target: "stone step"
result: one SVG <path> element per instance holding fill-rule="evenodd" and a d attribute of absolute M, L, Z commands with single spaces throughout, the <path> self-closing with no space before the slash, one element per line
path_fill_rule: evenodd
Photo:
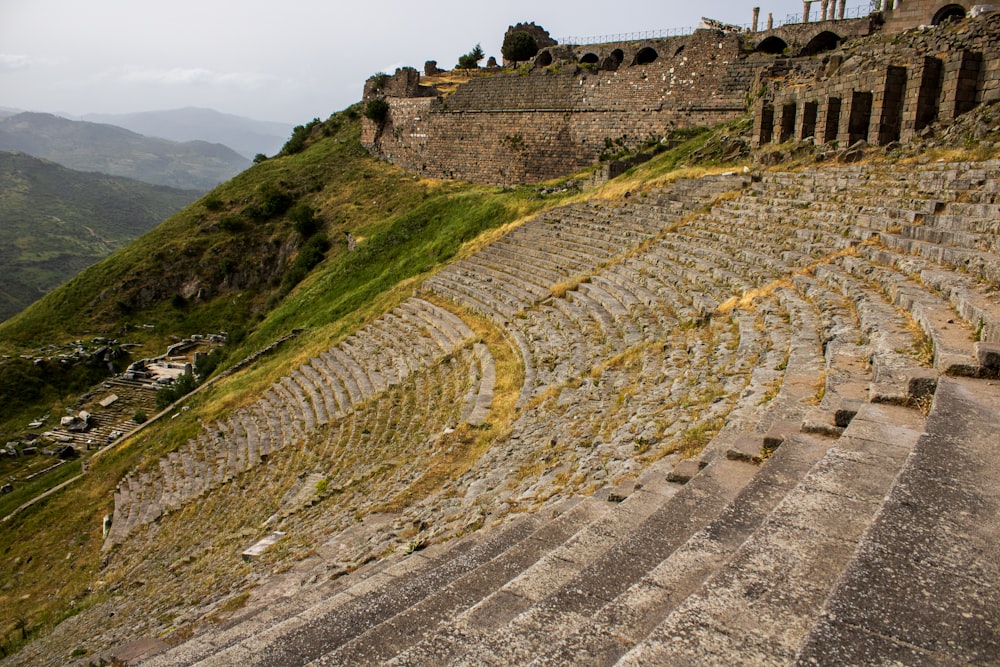
<path fill-rule="evenodd" d="M 496 321 L 502 322 L 515 316 L 521 308 L 503 300 L 495 298 L 491 292 L 468 285 L 443 272 L 430 278 L 424 283 L 424 287 L 442 296 L 453 299 L 463 306 L 479 312 Z"/>
<path fill-rule="evenodd" d="M 424 633 L 457 614 L 473 606 L 492 591 L 502 586 L 547 553 L 567 540 L 585 525 L 608 513 L 613 505 L 605 501 L 588 498 L 574 502 L 567 510 L 546 521 L 528 537 L 475 569 L 452 581 L 416 604 L 401 610 L 391 618 L 350 640 L 333 651 L 314 661 L 315 665 L 354 665 L 377 664 L 394 656 Z"/>
<path fill-rule="evenodd" d="M 891 660 L 907 664 L 987 664 L 1000 655 L 1000 595 L 995 582 L 1000 581 L 1000 567 L 995 556 L 996 535 L 1000 527 L 1000 499 L 995 488 L 1000 469 L 996 455 L 1000 442 L 995 419 L 1000 412 L 1000 389 L 995 382 L 942 377 L 924 431 L 877 515 L 795 657 L 796 665 L 832 661 L 847 665 Z"/>
<path fill-rule="evenodd" d="M 607 601 L 595 612 L 588 615 L 588 622 L 565 634 L 557 623 L 546 633 L 548 639 L 530 665 L 580 664 L 602 665 L 614 663 L 628 648 L 640 642 L 681 602 L 729 560 L 778 503 L 802 478 L 833 444 L 831 440 L 799 436 L 777 450 L 713 521 L 695 533 L 624 591 Z"/>
<path fill-rule="evenodd" d="M 900 407 L 866 405 L 837 442 L 785 498 L 724 566 L 621 659 L 621 665 L 677 663 L 720 664 L 787 664 L 797 653 L 836 580 L 851 558 L 869 523 L 877 515 L 886 493 L 923 429 L 923 420 L 917 412 Z"/>
<path fill-rule="evenodd" d="M 937 373 L 930 369 L 921 367 L 906 351 L 913 348 L 915 341 L 902 316 L 885 301 L 884 297 L 868 287 L 835 264 L 817 266 L 816 277 L 827 284 L 837 288 L 847 297 L 854 301 L 861 324 L 860 328 L 870 349 L 873 377 L 868 399 L 872 402 L 906 404 L 932 392 Z"/>
<path fill-rule="evenodd" d="M 455 662 L 470 664 L 526 664 L 548 643 L 549 631 L 558 633 L 564 624 L 581 625 L 600 606 L 661 560 L 673 547 L 710 520 L 745 485 L 755 470 L 752 466 L 721 460 L 714 462 L 680 489 L 670 489 L 667 495 L 642 489 L 633 492 L 616 510 L 582 532 L 507 584 L 462 614 L 438 627 L 434 633 L 400 656 L 400 661 L 412 664 Z"/>
<path fill-rule="evenodd" d="M 240 664 L 249 665 L 299 665 L 318 658 L 403 610 L 422 601 L 453 581 L 476 569 L 531 536 L 543 522 L 542 517 L 529 515 L 479 538 L 466 549 L 453 554 L 447 552 L 432 560 L 420 558 L 419 552 L 379 576 L 361 582 L 256 634 L 213 654 L 197 664 L 206 666 Z"/>
<path fill-rule="evenodd" d="M 978 375 L 978 363 L 972 348 L 974 332 L 962 322 L 958 321 L 953 310 L 947 302 L 892 270 L 872 266 L 861 258 L 847 257 L 843 259 L 844 266 L 854 275 L 874 279 L 893 300 L 895 304 L 908 311 L 931 340 L 934 348 L 934 366 L 939 372 L 954 375 Z"/>

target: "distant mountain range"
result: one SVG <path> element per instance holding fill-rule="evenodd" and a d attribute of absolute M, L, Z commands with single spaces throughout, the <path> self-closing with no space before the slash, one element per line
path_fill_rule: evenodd
<path fill-rule="evenodd" d="M 252 158 L 259 153 L 271 156 L 278 152 L 287 140 L 292 130 L 291 124 L 256 120 L 203 108 L 188 107 L 180 109 L 123 114 L 88 114 L 77 118 L 81 120 L 115 125 L 143 135 L 181 142 L 199 140 L 224 144 L 248 158 Z"/>
<path fill-rule="evenodd" d="M 85 268 L 133 240 L 200 196 L 197 191 L 175 189 L 102 174 L 77 172 L 51 162 L 21 153 L 0 152 L 0 320 L 8 318 Z"/>
<path fill-rule="evenodd" d="M 182 189 L 210 190 L 250 166 L 251 161 L 225 145 L 203 141 L 178 142 L 149 137 L 112 125 L 70 120 L 50 114 L 26 112 L 0 118 L 0 150 L 17 151 L 49 160 L 78 171 L 94 171 Z"/>

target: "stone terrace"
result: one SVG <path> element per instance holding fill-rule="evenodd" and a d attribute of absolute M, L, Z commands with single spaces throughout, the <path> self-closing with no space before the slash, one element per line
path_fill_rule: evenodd
<path fill-rule="evenodd" d="M 299 562 L 259 574 L 258 585 L 235 613 L 208 601 L 172 624 L 191 626 L 143 658 L 144 665 L 575 664 L 990 663 L 1000 658 L 1000 569 L 994 556 L 1000 505 L 995 489 L 1000 358 L 999 162 L 906 168 L 859 166 L 707 177 L 614 201 L 597 200 L 550 211 L 427 280 L 418 295 L 278 382 L 261 397 L 146 471 L 136 471 L 119 486 L 108 556 L 168 598 L 179 580 L 142 563 L 169 552 L 171 573 L 225 579 L 229 572 L 206 569 L 207 551 L 228 554 L 228 570 L 239 568 L 239 551 L 275 528 L 288 533 L 276 547 Z M 130 624 L 107 623 L 108 602 L 66 621 L 48 641 L 56 645 L 87 629 L 105 646 L 163 633 L 169 604 L 146 589 L 115 608 Z M 492 444 L 453 479 L 402 508 L 390 499 L 419 483 L 423 462 L 460 443 L 441 437 L 465 423 L 496 430 Z M 474 311 L 487 317 L 524 361 L 524 375 L 512 424 L 490 421 L 498 349 L 477 340 L 469 324 Z M 234 526 L 243 527 L 238 540 L 211 541 Z M 34 644 L 13 662 L 39 659 Z M 332 497 L 318 491 L 322 479 L 337 489 Z"/>

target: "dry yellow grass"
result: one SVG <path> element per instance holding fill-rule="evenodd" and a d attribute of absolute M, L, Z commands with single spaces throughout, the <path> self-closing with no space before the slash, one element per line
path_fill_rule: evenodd
<path fill-rule="evenodd" d="M 466 473 L 493 443 L 507 436 L 515 416 L 515 407 L 524 379 L 524 364 L 515 347 L 500 328 L 486 317 L 460 307 L 445 299 L 431 295 L 425 298 L 437 305 L 456 314 L 472 328 L 481 342 L 487 345 L 494 359 L 496 377 L 489 419 L 483 426 L 461 425 L 448 434 L 442 435 L 437 455 L 426 463 L 424 474 L 404 491 L 398 494 L 377 510 L 385 512 L 400 511 L 438 490 L 448 481 Z"/>
<path fill-rule="evenodd" d="M 791 272 L 788 278 L 777 279 L 768 284 L 756 289 L 750 290 L 739 296 L 734 296 L 716 308 L 717 312 L 721 314 L 727 314 L 734 310 L 753 310 L 755 300 L 772 297 L 776 290 L 785 288 L 794 290 L 794 286 L 791 280 L 791 276 L 800 275 L 813 275 L 817 267 L 835 262 L 838 258 L 857 255 L 857 247 L 849 247 L 829 254 L 811 262 L 806 266 Z M 878 239 L 870 239 L 859 245 L 877 245 L 881 243 Z"/>
<path fill-rule="evenodd" d="M 591 275 L 579 275 L 555 284 L 550 287 L 550 291 L 553 297 L 558 298 L 564 298 L 568 292 L 576 290 L 583 283 L 588 283 L 591 279 Z"/>

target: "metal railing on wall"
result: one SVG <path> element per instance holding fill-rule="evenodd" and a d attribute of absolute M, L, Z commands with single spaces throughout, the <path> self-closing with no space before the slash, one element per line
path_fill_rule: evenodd
<path fill-rule="evenodd" d="M 694 28 L 690 27 L 676 28 L 634 32 L 582 37 L 574 36 L 561 37 L 557 40 L 560 44 L 569 45 L 582 45 L 634 41 L 689 35 L 694 32 Z"/>
<path fill-rule="evenodd" d="M 676 28 L 581 37 L 577 36 L 569 36 L 558 38 L 559 44 L 577 46 L 608 43 L 636 41 L 689 35 L 693 33 L 695 29 L 691 27 Z M 861 18 L 873 12 L 872 6 L 869 4 L 846 8 L 843 18 L 848 19 Z M 773 23 L 773 28 L 802 23 L 802 13 L 789 14 L 783 19 L 776 19 Z M 810 22 L 820 22 L 819 8 L 815 7 L 815 13 L 810 12 Z M 751 32 L 752 23 L 734 25 L 746 32 Z M 758 31 L 762 32 L 766 22 L 762 19 L 758 24 Z"/>

